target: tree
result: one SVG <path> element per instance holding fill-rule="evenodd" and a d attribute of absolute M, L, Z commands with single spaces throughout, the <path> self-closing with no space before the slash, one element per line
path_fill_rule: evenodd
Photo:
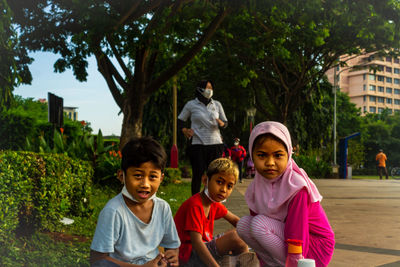
<path fill-rule="evenodd" d="M 29 1 L 17 0 L 10 3 L 15 15 L 15 21 L 20 25 L 20 38 L 25 46 L 34 51 L 43 50 L 60 54 L 60 59 L 53 65 L 56 71 L 61 72 L 71 67 L 77 79 L 83 82 L 86 78 L 87 57 L 95 55 L 98 69 L 103 76 L 114 99 L 124 115 L 121 137 L 121 147 L 128 139 L 142 134 L 143 109 L 150 96 L 155 92 L 198 54 L 234 6 L 236 1 L 160 0 L 114 1 L 100 0 L 81 1 L 47 0 Z"/>
<path fill-rule="evenodd" d="M 0 19 L 0 63 L 1 61 L 0 70 L 0 111 L 4 108 L 9 108 L 13 97 L 12 92 L 15 86 L 21 83 L 30 83 L 32 79 L 27 67 L 32 61 L 27 55 L 26 50 L 20 47 L 18 41 L 15 30 L 11 24 L 12 22 L 12 13 L 6 1 L 7 0 L 0 0 L 0 10 L 1 14 Z"/>
<path fill-rule="evenodd" d="M 240 16 L 236 16 L 226 24 L 226 31 L 232 34 L 227 40 L 226 54 L 237 58 L 251 82 L 249 84 L 255 94 L 257 111 L 267 119 L 280 121 L 286 124 L 298 109 L 302 107 L 310 98 L 328 69 L 337 64 L 346 64 L 338 61 L 340 55 L 355 55 L 375 51 L 384 51 L 396 54 L 400 46 L 399 30 L 400 24 L 399 14 L 400 8 L 397 1 L 386 0 L 382 1 L 370 0 L 363 1 L 355 0 L 346 1 L 336 0 L 327 1 L 315 0 L 301 0 L 297 1 L 283 0 L 278 1 L 266 0 L 248 1 L 248 7 Z"/>

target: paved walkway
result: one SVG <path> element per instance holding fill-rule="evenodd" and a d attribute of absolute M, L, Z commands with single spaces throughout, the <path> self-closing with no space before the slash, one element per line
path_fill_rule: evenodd
<path fill-rule="evenodd" d="M 319 179 L 314 181 L 323 197 L 322 205 L 326 212 L 335 233 L 336 247 L 330 266 L 337 267 L 356 267 L 361 266 L 366 267 L 370 266 L 389 267 L 400 266 L 400 180 L 366 180 L 332 179 Z M 226 203 L 227 208 L 240 217 L 248 214 L 248 209 L 244 199 L 244 193 L 251 180 L 245 178 L 243 184 L 238 184 Z M 222 219 L 215 222 L 215 233 L 223 232 L 233 227 Z"/>

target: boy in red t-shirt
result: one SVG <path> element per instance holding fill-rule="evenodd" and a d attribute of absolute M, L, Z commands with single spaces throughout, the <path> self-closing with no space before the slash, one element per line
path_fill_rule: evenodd
<path fill-rule="evenodd" d="M 231 193 L 238 179 L 238 169 L 236 164 L 229 159 L 225 158 L 218 158 L 210 163 L 206 175 L 203 175 L 202 180 L 205 185 L 204 190 L 194 195 L 185 201 L 178 210 L 174 218 L 179 237 L 181 241 L 181 245 L 179 249 L 179 256 L 180 266 L 220 266 L 218 262 L 221 262 L 222 256 L 230 254 L 234 255 L 240 255 L 236 258 L 228 257 L 246 264 L 242 266 L 251 266 L 258 262 L 254 253 L 248 253 L 248 247 L 238 235 L 235 229 L 213 238 L 214 220 L 223 218 L 236 227 L 239 217 L 230 212 L 221 202 L 225 201 Z"/>

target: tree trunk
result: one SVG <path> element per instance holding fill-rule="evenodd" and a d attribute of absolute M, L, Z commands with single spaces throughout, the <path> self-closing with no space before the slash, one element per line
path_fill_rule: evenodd
<path fill-rule="evenodd" d="M 128 96 L 124 101 L 123 113 L 124 115 L 122 127 L 121 132 L 120 145 L 120 149 L 130 140 L 133 138 L 142 136 L 142 130 L 143 114 L 144 106 L 147 100 L 143 95 L 139 93 L 132 97 L 132 91 L 138 92 L 132 88 L 128 94 Z"/>

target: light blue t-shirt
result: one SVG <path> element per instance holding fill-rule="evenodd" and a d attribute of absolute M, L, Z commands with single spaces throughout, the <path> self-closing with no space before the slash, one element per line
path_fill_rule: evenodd
<path fill-rule="evenodd" d="M 127 206 L 121 193 L 108 202 L 99 215 L 96 229 L 91 246 L 92 250 L 103 253 L 109 253 L 110 257 L 126 262 L 134 264 L 143 264 L 155 258 L 159 253 L 158 246 L 174 249 L 179 248 L 180 242 L 173 219 L 171 210 L 169 204 L 165 201 L 157 197 L 153 198 L 154 204 L 151 220 L 148 224 L 141 221 Z"/>

